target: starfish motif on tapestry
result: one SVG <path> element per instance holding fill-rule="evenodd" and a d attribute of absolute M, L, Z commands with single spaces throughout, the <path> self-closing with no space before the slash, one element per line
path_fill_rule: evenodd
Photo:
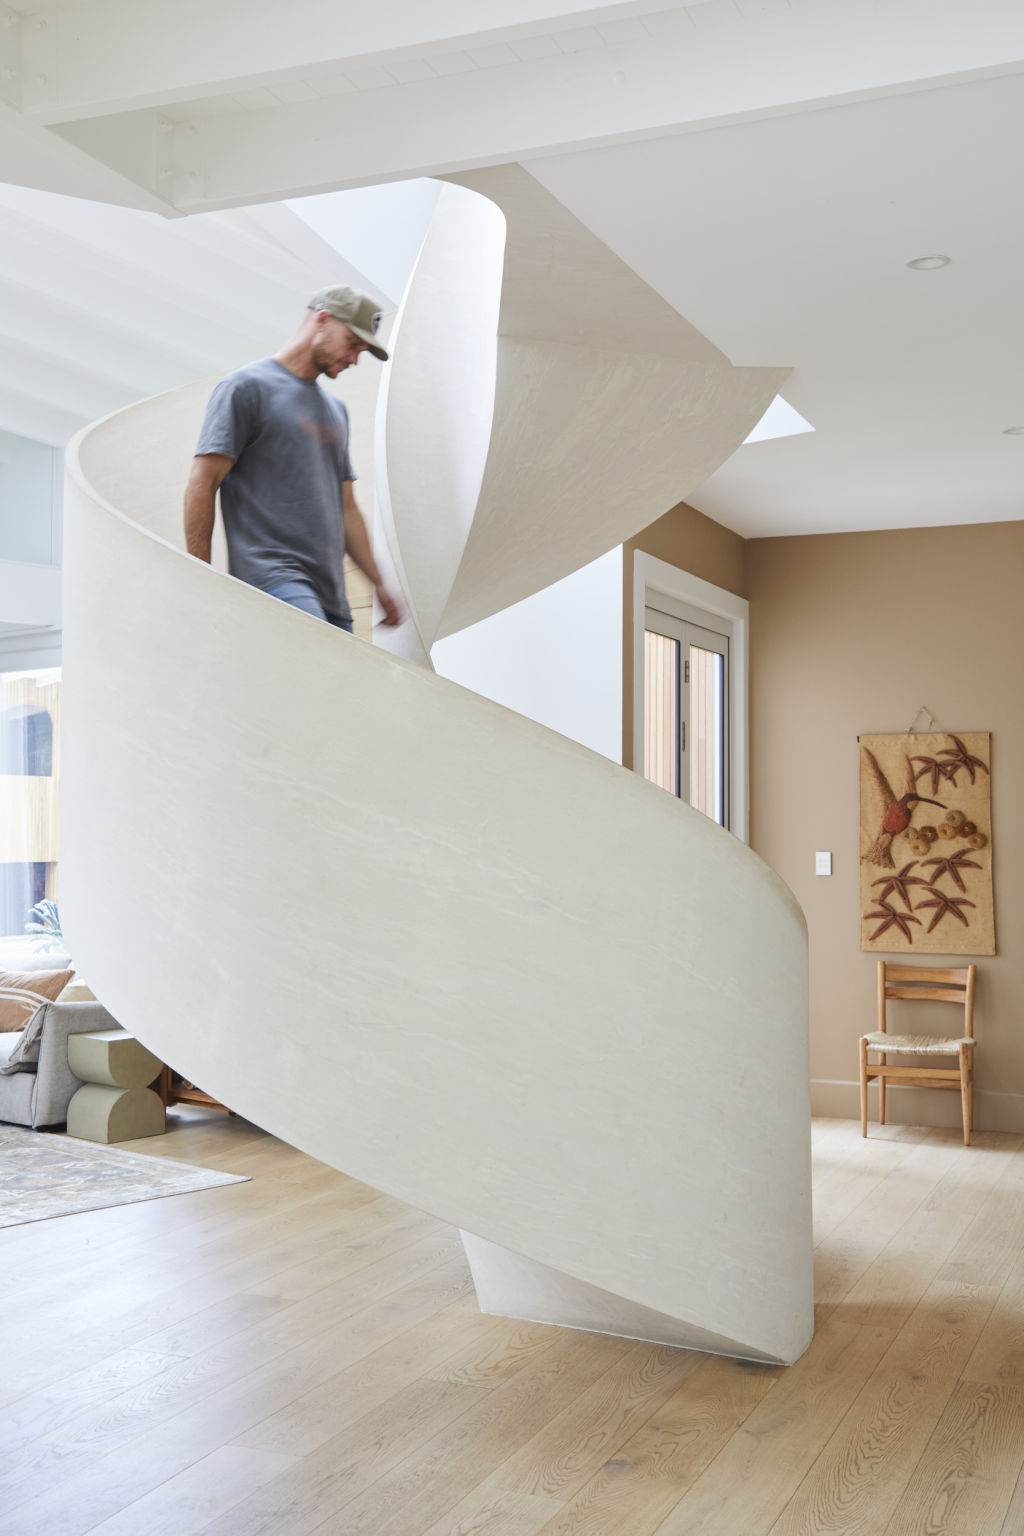
<path fill-rule="evenodd" d="M 939 787 L 940 779 L 946 779 L 955 786 L 958 766 L 950 762 L 939 762 L 934 757 L 922 756 L 915 756 L 912 761 L 924 765 L 913 773 L 915 782 L 925 774 L 929 774 L 931 779 L 931 790 L 933 797 L 937 792 Z"/>
<path fill-rule="evenodd" d="M 955 774 L 962 767 L 966 770 L 973 785 L 976 781 L 976 768 L 989 773 L 988 766 L 979 758 L 970 754 L 961 738 L 951 734 L 951 739 L 956 746 L 952 749 L 947 749 L 939 753 L 939 757 L 949 759 L 954 769 L 954 775 L 953 782 L 956 783 Z"/>
<path fill-rule="evenodd" d="M 876 904 L 877 910 L 864 914 L 865 921 L 879 921 L 879 926 L 870 936 L 871 941 L 876 940 L 892 926 L 897 927 L 909 943 L 913 943 L 913 937 L 908 924 L 912 923 L 920 925 L 920 919 L 909 914 L 899 912 L 880 899 Z"/>
<path fill-rule="evenodd" d="M 926 932 L 931 933 L 948 911 L 960 920 L 965 927 L 969 926 L 969 918 L 959 909 L 964 906 L 975 907 L 975 903 L 963 897 L 951 896 L 933 885 L 929 888 L 933 891 L 933 899 L 918 903 L 918 910 L 934 907 L 936 910 Z"/>
<path fill-rule="evenodd" d="M 959 871 L 966 869 L 981 869 L 981 865 L 971 859 L 969 855 L 972 850 L 965 848 L 949 857 L 924 860 L 925 865 L 937 867 L 930 879 L 930 887 L 934 887 L 943 874 L 949 874 L 960 891 L 965 892 L 966 887 Z"/>
<path fill-rule="evenodd" d="M 872 883 L 872 887 L 879 885 L 885 886 L 877 899 L 879 903 L 885 903 L 892 892 L 898 894 L 908 912 L 913 910 L 913 905 L 909 897 L 907 887 L 913 885 L 928 886 L 929 882 L 919 877 L 914 876 L 909 873 L 918 861 L 914 860 L 902 867 L 898 873 L 886 876 Z"/>

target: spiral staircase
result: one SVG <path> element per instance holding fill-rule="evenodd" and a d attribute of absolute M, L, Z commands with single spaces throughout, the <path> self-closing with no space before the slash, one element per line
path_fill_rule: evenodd
<path fill-rule="evenodd" d="M 638 532 L 701 481 L 741 443 L 778 388 L 783 370 L 736 368 L 518 167 L 497 167 L 446 183 L 391 336 L 392 364 L 343 376 L 364 508 L 374 488 L 380 557 L 403 590 L 410 620 L 384 645 L 351 640 L 183 553 L 180 497 L 210 381 L 135 405 L 86 429 L 69 449 L 65 550 L 65 763 L 61 905 L 75 959 L 114 1015 L 156 1053 L 247 1117 L 325 1162 L 461 1227 L 483 1309 L 770 1361 L 794 1361 L 811 1338 L 805 930 L 793 896 L 748 848 L 689 807 L 588 750 L 433 674 L 431 644 L 545 587 Z"/>

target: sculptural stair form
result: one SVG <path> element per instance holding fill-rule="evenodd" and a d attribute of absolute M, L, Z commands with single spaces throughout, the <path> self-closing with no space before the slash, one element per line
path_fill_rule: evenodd
<path fill-rule="evenodd" d="M 759 1359 L 792 1362 L 812 1336 L 805 936 L 802 914 L 784 884 L 741 842 L 649 783 L 557 734 L 433 674 L 431 643 L 539 589 L 629 538 L 683 497 L 740 443 L 776 392 L 785 370 L 735 368 L 518 167 L 500 167 L 445 186 L 394 328 L 392 364 L 349 371 L 340 382 L 353 419 L 355 464 L 368 467 L 375 429 L 379 547 L 401 582 L 412 618 L 385 648 L 348 639 L 182 552 L 180 497 L 210 381 L 132 407 L 85 430 L 69 450 L 66 524 L 63 910 L 77 962 L 117 1018 L 153 1051 L 245 1116 L 319 1159 L 462 1228 L 483 1309 Z"/>

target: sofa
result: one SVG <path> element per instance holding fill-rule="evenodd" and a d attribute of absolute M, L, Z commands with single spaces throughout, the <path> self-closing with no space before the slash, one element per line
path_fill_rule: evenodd
<path fill-rule="evenodd" d="M 118 1028 L 117 1022 L 95 998 L 89 988 L 76 978 L 63 990 L 57 1000 L 43 1004 L 23 1029 L 0 1031 L 0 1121 L 33 1128 L 61 1125 L 66 1121 L 68 1104 L 82 1082 L 68 1067 L 67 1042 L 70 1034 Z M 21 972 L 70 969 L 70 956 L 53 948 L 41 949 L 27 940 L 7 939 L 0 941 L 0 967 Z M 12 1056 L 17 1070 L 10 1069 Z M 17 1061 L 22 1054 L 29 1059 Z"/>
<path fill-rule="evenodd" d="M 82 1082 L 68 1067 L 67 1044 L 70 1034 L 119 1028 L 117 1022 L 99 1002 L 60 1000 L 43 1005 L 40 1011 L 38 1060 L 8 1075 L 3 1070 L 12 1054 L 21 1043 L 23 1031 L 0 1033 L 0 1121 L 35 1128 L 62 1124 L 66 1121 L 68 1104 Z"/>

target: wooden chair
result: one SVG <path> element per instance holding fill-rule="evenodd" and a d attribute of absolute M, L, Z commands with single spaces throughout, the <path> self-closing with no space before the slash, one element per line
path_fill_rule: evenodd
<path fill-rule="evenodd" d="M 201 1090 L 165 1065 L 162 1069 L 157 1085 L 157 1090 L 165 1109 L 179 1103 L 183 1103 L 226 1111 L 231 1115 L 235 1114 L 227 1106 Z"/>
<path fill-rule="evenodd" d="M 973 1011 L 976 965 L 959 969 L 896 965 L 878 962 L 878 1030 L 860 1037 L 860 1080 L 862 1135 L 867 1136 L 868 1082 L 878 1080 L 879 1123 L 884 1125 L 886 1084 L 890 1081 L 921 1086 L 960 1089 L 962 1103 L 964 1144 L 969 1145 L 973 1119 L 974 1046 Z M 950 1002 L 964 1007 L 964 1023 L 962 1037 L 889 1034 L 885 1010 L 890 999 Z M 889 1066 L 888 1055 L 956 1055 L 958 1067 Z M 869 1053 L 879 1053 L 879 1062 L 868 1062 Z"/>

